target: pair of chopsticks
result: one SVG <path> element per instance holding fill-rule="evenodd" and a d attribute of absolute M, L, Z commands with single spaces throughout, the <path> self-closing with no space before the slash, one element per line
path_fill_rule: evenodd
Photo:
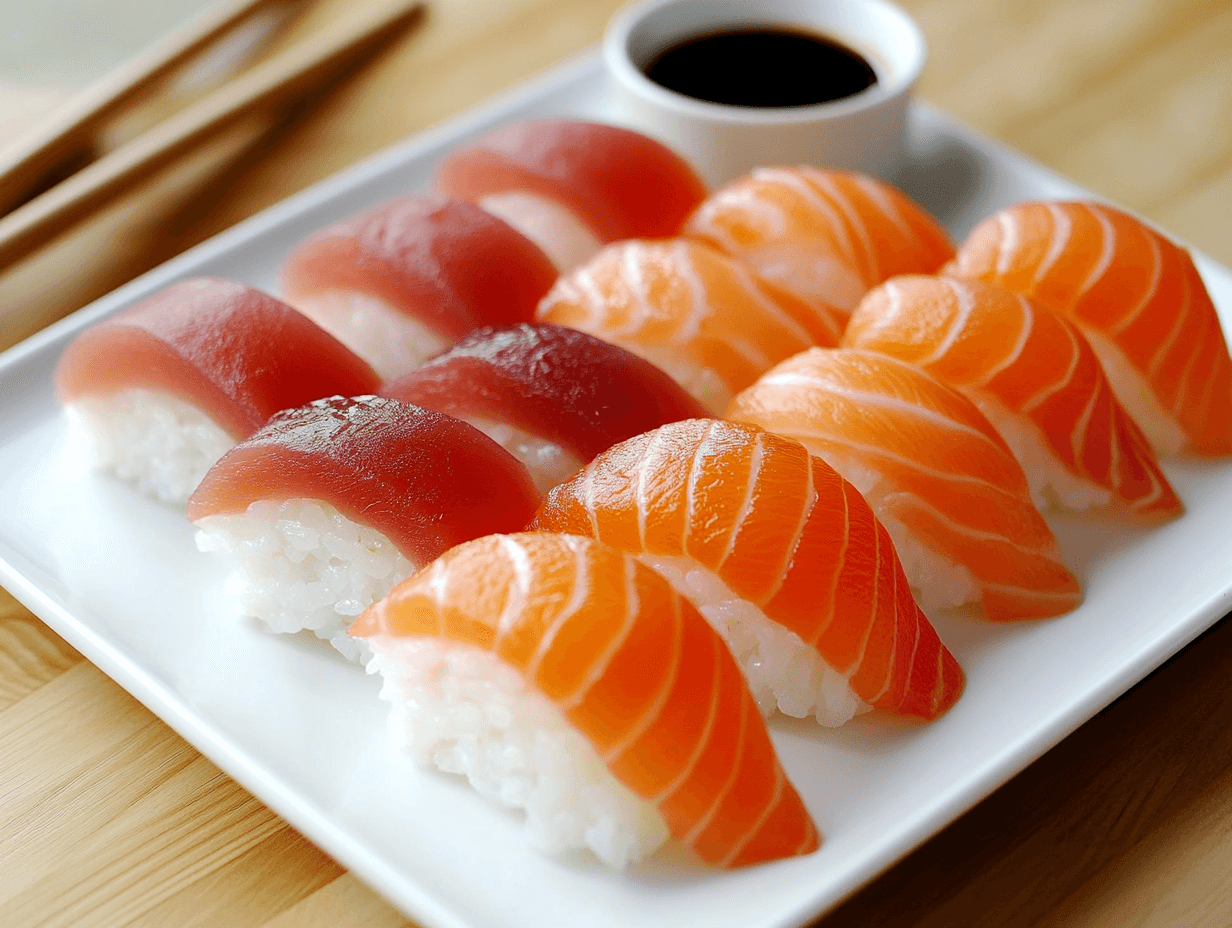
<path fill-rule="evenodd" d="M 38 194 L 38 184 L 59 166 L 80 158 L 100 132 L 159 84 L 201 58 L 259 14 L 301 6 L 313 0 L 229 0 L 109 78 L 90 87 L 52 114 L 50 119 L 0 153 L 0 273 L 138 184 L 143 178 L 182 157 L 247 116 L 291 106 L 326 88 L 346 71 L 422 20 L 425 7 L 420 0 L 375 0 L 350 9 L 355 13 L 339 20 L 328 32 L 311 36 L 229 80 L 219 88 Z"/>

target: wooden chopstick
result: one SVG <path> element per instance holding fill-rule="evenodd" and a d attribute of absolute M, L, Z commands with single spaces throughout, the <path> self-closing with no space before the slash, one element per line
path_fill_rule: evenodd
<path fill-rule="evenodd" d="M 364 4 L 358 14 L 347 18 L 325 34 L 314 35 L 247 72 L 0 219 L 0 271 L 27 256 L 158 169 L 169 164 L 240 119 L 259 110 L 285 106 L 313 92 L 423 18 L 424 4 L 419 0 L 388 0 Z"/>
<path fill-rule="evenodd" d="M 0 150 L 0 215 L 25 199 L 33 187 L 55 166 L 89 144 L 92 137 L 102 125 L 141 93 L 258 12 L 269 7 L 298 5 L 304 0 L 226 0 L 100 80 L 90 85 L 25 134 Z"/>

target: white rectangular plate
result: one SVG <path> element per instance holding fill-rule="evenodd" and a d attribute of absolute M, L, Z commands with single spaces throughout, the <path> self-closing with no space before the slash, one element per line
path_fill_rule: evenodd
<path fill-rule="evenodd" d="M 425 188 L 440 153 L 499 122 L 541 115 L 607 116 L 598 57 L 589 55 L 433 132 L 419 136 L 281 204 L 133 282 L 0 357 L 0 580 L 28 607 L 231 775 L 427 928 L 495 928 L 503 925 L 752 928 L 798 925 L 825 910 L 963 812 L 1085 721 L 1232 608 L 1232 464 L 1174 464 L 1166 467 L 1189 513 L 1152 530 L 1130 530 L 1090 518 L 1053 519 L 1067 559 L 1087 590 L 1085 604 L 1062 619 L 1004 627 L 939 616 L 939 628 L 968 673 L 967 692 L 947 717 L 922 728 L 857 721 L 836 732 L 776 718 L 771 729 L 787 769 L 827 838 L 821 850 L 811 856 L 732 873 L 698 869 L 666 853 L 628 873 L 609 872 L 587 858 L 552 859 L 526 846 L 517 817 L 489 805 L 455 778 L 419 770 L 385 744 L 385 711 L 375 681 L 310 642 L 271 636 L 232 614 L 223 598 L 220 568 L 194 549 L 192 529 L 182 516 L 105 479 L 78 475 L 61 458 L 66 431 L 52 392 L 53 366 L 66 343 L 84 328 L 182 277 L 214 274 L 274 290 L 276 268 L 290 248 L 315 229 L 397 195 Z M 912 113 L 915 160 L 903 186 L 960 237 L 988 212 L 1021 198 L 1083 196 L 1077 187 L 923 107 Z M 1232 273 L 1202 258 L 1199 265 L 1227 324 L 1232 305 Z"/>

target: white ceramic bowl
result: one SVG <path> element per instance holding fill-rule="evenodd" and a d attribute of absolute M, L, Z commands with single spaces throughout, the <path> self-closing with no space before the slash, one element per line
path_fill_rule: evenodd
<path fill-rule="evenodd" d="M 610 21 L 602 44 L 615 118 L 627 125 L 658 138 L 691 160 L 708 182 L 716 185 L 764 164 L 807 164 L 857 170 L 892 180 L 906 157 L 906 120 L 909 101 L 927 54 L 922 31 L 908 14 L 888 0 L 649 0 L 622 9 Z M 657 55 L 681 41 L 707 34 L 758 27 L 787 28 L 824 35 L 860 53 L 874 67 L 877 83 L 855 95 L 815 105 L 784 107 L 752 107 L 712 103 L 674 92 L 650 80 L 643 71 Z"/>

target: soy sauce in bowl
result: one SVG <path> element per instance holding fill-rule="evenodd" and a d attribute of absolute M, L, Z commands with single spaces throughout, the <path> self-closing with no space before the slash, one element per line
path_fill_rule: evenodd
<path fill-rule="evenodd" d="M 707 102 L 748 107 L 787 107 L 808 106 L 842 99 L 862 92 L 877 83 L 877 74 L 863 55 L 827 37 L 804 31 L 770 27 L 721 31 L 683 40 L 655 56 L 643 70 L 650 80 L 670 90 Z"/>

